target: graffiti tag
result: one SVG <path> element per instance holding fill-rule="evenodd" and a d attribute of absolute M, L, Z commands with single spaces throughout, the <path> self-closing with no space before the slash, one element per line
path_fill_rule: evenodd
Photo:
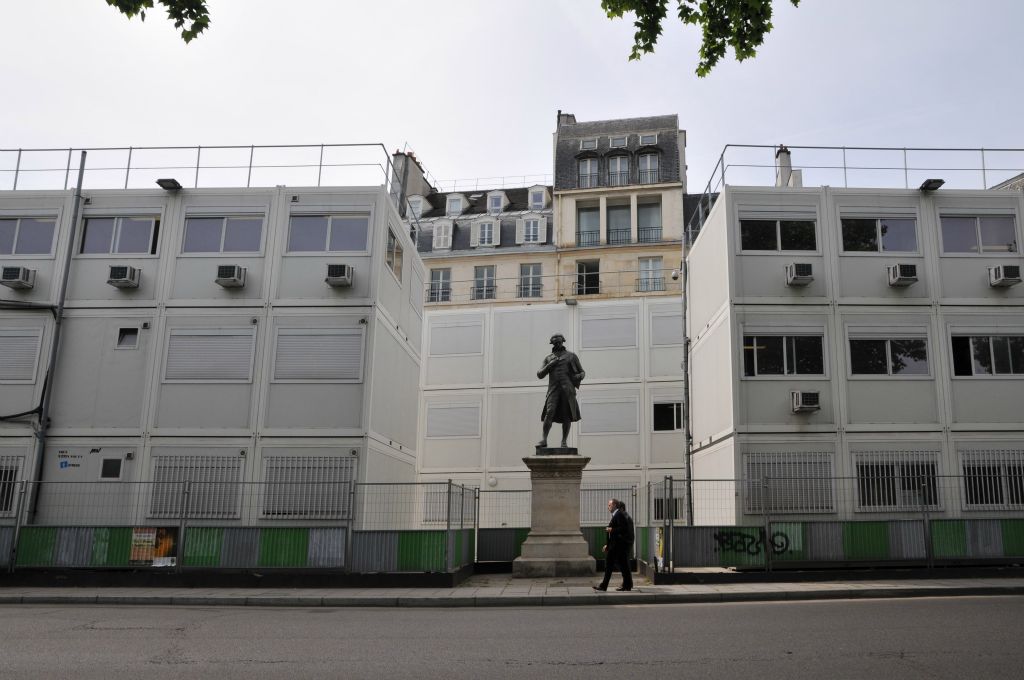
<path fill-rule="evenodd" d="M 757 535 L 746 532 L 736 531 L 728 531 L 716 532 L 713 537 L 717 545 L 716 552 L 733 552 L 744 553 L 751 556 L 756 556 L 764 552 L 765 542 L 765 533 L 764 529 L 759 529 Z M 771 535 L 770 542 L 771 550 L 773 555 L 781 555 L 789 550 L 790 538 L 783 532 L 775 532 Z"/>

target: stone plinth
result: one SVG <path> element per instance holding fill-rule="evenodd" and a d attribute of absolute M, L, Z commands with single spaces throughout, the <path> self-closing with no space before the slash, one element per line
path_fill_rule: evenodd
<path fill-rule="evenodd" d="M 521 556 L 513 561 L 513 576 L 520 578 L 591 575 L 595 573 L 595 561 L 580 530 L 580 488 L 583 468 L 589 463 L 590 458 L 572 454 L 560 455 L 565 449 L 543 449 L 538 446 L 537 455 L 522 459 L 531 471 L 532 495 L 530 532 L 522 547 Z"/>

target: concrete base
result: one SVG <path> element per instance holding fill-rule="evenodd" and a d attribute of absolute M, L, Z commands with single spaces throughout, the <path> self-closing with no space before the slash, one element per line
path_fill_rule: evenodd
<path fill-rule="evenodd" d="M 545 454 L 523 458 L 524 462 L 531 470 L 532 498 L 531 531 L 523 545 L 521 555 L 513 561 L 513 576 L 519 578 L 578 576 L 593 575 L 596 571 L 596 561 L 589 553 L 589 548 L 581 533 L 579 503 L 582 471 L 591 459 L 575 455 Z"/>

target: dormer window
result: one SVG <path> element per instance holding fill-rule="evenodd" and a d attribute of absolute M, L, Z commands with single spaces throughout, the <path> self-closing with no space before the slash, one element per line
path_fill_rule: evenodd
<path fill-rule="evenodd" d="M 481 219 L 471 224 L 470 243 L 470 247 L 486 247 L 498 245 L 500 240 L 500 223 L 494 219 Z"/>
<path fill-rule="evenodd" d="M 656 133 L 649 134 L 640 134 L 640 145 L 653 145 L 657 144 L 657 137 L 658 137 Z"/>
<path fill-rule="evenodd" d="M 455 196 L 453 197 L 448 197 L 446 207 L 446 214 L 450 216 L 460 215 L 463 211 L 463 200 L 461 196 Z"/>
<path fill-rule="evenodd" d="M 498 215 L 502 210 L 502 196 L 499 194 L 488 195 L 488 213 Z"/>
<path fill-rule="evenodd" d="M 408 201 L 410 209 L 412 216 L 418 219 L 422 214 L 422 210 L 423 200 L 421 197 L 415 196 L 409 198 Z"/>
<path fill-rule="evenodd" d="M 545 192 L 542 190 L 530 190 L 529 209 L 532 210 L 542 210 L 545 206 Z"/>
<path fill-rule="evenodd" d="M 478 241 L 478 246 L 489 246 L 494 245 L 494 222 L 483 222 L 479 224 Z"/>
<path fill-rule="evenodd" d="M 447 250 L 451 248 L 452 236 L 452 223 L 435 223 L 433 233 L 433 250 Z"/>
<path fill-rule="evenodd" d="M 628 138 L 627 136 L 614 136 L 609 138 L 609 146 L 612 148 L 619 148 L 626 147 Z"/>
<path fill-rule="evenodd" d="M 580 150 L 597 150 L 597 138 L 590 138 L 588 139 L 580 139 Z"/>

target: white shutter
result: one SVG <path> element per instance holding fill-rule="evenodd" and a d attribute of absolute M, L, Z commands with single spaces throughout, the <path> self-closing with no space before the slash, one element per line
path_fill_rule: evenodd
<path fill-rule="evenodd" d="M 430 356 L 478 354 L 482 354 L 482 346 L 483 326 L 481 321 L 442 324 L 436 323 L 431 324 L 430 341 Z"/>
<path fill-rule="evenodd" d="M 451 405 L 431 404 L 427 406 L 426 422 L 426 436 L 438 438 L 449 437 L 480 437 L 480 405 Z"/>
<path fill-rule="evenodd" d="M 639 433 L 639 415 L 638 402 L 636 398 L 620 400 L 581 400 L 580 406 L 581 414 L 581 434 L 616 433 Z"/>
<path fill-rule="evenodd" d="M 474 222 L 475 223 L 471 223 L 470 230 L 470 247 L 477 247 L 479 242 L 479 224 Z"/>
<path fill-rule="evenodd" d="M 0 330 L 0 382 L 20 382 L 31 383 L 35 382 L 42 333 L 41 329 L 13 329 L 9 330 Z"/>
<path fill-rule="evenodd" d="M 541 215 L 538 219 L 538 239 L 537 243 L 542 244 L 547 244 L 547 219 Z"/>
<path fill-rule="evenodd" d="M 275 357 L 274 380 L 311 382 L 328 381 L 358 382 L 362 380 L 363 332 L 357 329 L 278 329 Z"/>
<path fill-rule="evenodd" d="M 492 244 L 495 246 L 499 246 L 501 242 L 501 220 L 496 217 L 493 223 L 492 240 Z"/>
<path fill-rule="evenodd" d="M 171 331 L 168 342 L 167 358 L 164 377 L 166 381 L 199 382 L 251 382 L 255 333 L 249 329 L 232 329 L 228 330 L 181 330 Z"/>
<path fill-rule="evenodd" d="M 636 316 L 584 318 L 581 323 L 581 346 L 585 349 L 610 348 L 628 348 L 637 346 Z"/>
<path fill-rule="evenodd" d="M 243 457 L 236 455 L 218 455 L 202 454 L 198 455 L 153 455 L 153 485 L 149 517 L 179 518 L 181 514 L 185 485 L 188 481 L 190 491 L 187 512 L 189 518 L 238 518 L 239 512 Z"/>
<path fill-rule="evenodd" d="M 351 490 L 355 475 L 356 457 L 329 456 L 269 456 L 264 458 L 264 493 L 262 509 L 263 516 L 287 519 L 314 518 L 319 519 L 345 519 L 351 517 Z"/>
<path fill-rule="evenodd" d="M 516 219 L 516 232 L 515 243 L 519 245 L 523 244 L 525 240 L 525 219 Z"/>
<path fill-rule="evenodd" d="M 434 224 L 433 243 L 433 249 L 448 249 L 451 245 L 451 224 Z"/>
<path fill-rule="evenodd" d="M 655 346 L 672 345 L 679 345 L 683 344 L 682 324 L 682 315 L 681 314 L 661 314 L 653 315 L 651 319 L 651 345 Z"/>

